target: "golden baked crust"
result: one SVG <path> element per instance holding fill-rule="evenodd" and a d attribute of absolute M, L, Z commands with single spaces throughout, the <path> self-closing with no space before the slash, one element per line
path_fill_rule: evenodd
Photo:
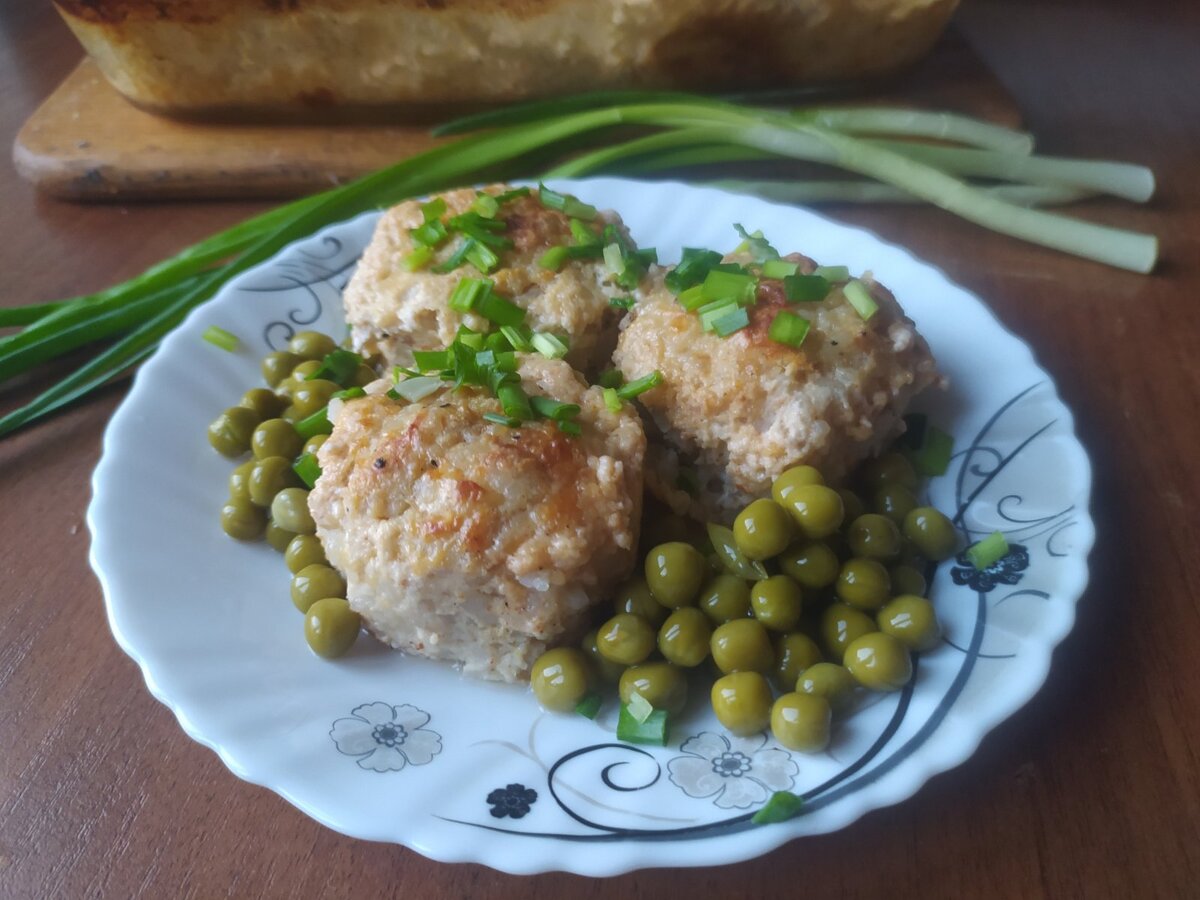
<path fill-rule="evenodd" d="M 112 83 L 137 104 L 175 113 L 268 108 L 284 113 L 323 107 L 384 107 L 498 101 L 608 87 L 732 87 L 775 86 L 869 76 L 900 67 L 925 53 L 943 29 L 959 0 L 432 0 L 55 0 L 61 14 Z"/>

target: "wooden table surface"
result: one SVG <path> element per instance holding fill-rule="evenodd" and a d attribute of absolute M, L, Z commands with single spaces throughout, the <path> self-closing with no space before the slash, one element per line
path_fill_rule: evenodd
<path fill-rule="evenodd" d="M 1055 655 L 1049 681 L 1034 700 L 988 737 L 967 764 L 935 778 L 908 802 L 873 813 L 839 833 L 794 842 L 761 859 L 720 869 L 646 871 L 604 881 L 557 874 L 519 879 L 473 865 L 438 865 L 400 847 L 354 842 L 318 825 L 268 791 L 240 782 L 210 751 L 187 739 L 167 709 L 150 697 L 134 664 L 120 652 L 107 629 L 99 586 L 88 568 L 84 515 L 104 425 L 125 391 L 121 385 L 0 445 L 0 897 L 560 897 L 743 896 L 1108 897 L 1196 897 L 1200 878 L 1200 517 L 1199 426 L 1200 270 L 1200 5 L 1190 2 L 966 0 L 959 26 L 1014 95 L 1045 152 L 1128 159 L 1154 167 L 1162 189 L 1148 209 L 1099 202 L 1085 214 L 1156 232 L 1163 239 L 1163 263 L 1153 277 L 1126 274 L 1014 243 L 926 210 L 835 210 L 834 215 L 903 243 L 992 304 L 1003 322 L 1030 342 L 1071 408 L 1094 463 L 1098 539 L 1077 626 Z M 42 199 L 0 165 L 0 303 L 33 302 L 103 287 L 260 207 L 237 203 L 83 207 Z M 0 134 L 6 139 L 76 62 L 79 50 L 46 2 L 0 4 Z M 2 388 L 3 407 L 30 395 L 29 384 Z"/>

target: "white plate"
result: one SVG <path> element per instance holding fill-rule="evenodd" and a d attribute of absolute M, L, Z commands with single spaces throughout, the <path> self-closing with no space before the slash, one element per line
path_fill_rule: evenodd
<path fill-rule="evenodd" d="M 542 714 L 526 688 L 465 680 L 449 667 L 399 655 L 364 637 L 345 660 L 325 663 L 307 650 L 281 561 L 266 545 L 240 545 L 222 534 L 217 518 L 231 464 L 211 451 L 204 437 L 206 424 L 259 379 L 257 360 L 300 327 L 342 333 L 340 292 L 372 231 L 375 213 L 332 226 L 231 282 L 214 300 L 195 311 L 142 369 L 107 432 L 88 519 L 93 538 L 91 563 L 102 581 L 112 632 L 189 735 L 215 750 L 237 776 L 269 788 L 329 827 L 355 837 L 401 843 L 437 860 L 479 862 L 514 874 L 558 870 L 605 876 L 643 867 L 713 865 L 753 858 L 791 839 L 841 828 L 870 810 L 904 800 L 933 775 L 965 761 L 988 731 L 1028 701 L 1046 677 L 1052 650 L 1071 629 L 1095 532 L 1088 514 L 1091 470 L 1066 408 L 1025 344 L 1003 329 L 980 301 L 898 247 L 802 210 L 683 184 L 599 179 L 554 185 L 621 214 L 637 241 L 671 262 L 685 245 L 728 249 L 737 241 L 731 222 L 762 230 L 775 245 L 858 271 L 870 269 L 891 288 L 924 333 L 952 386 L 944 395 L 924 398 L 924 409 L 957 440 L 952 469 L 928 488 L 936 506 L 957 512 L 971 537 L 1001 530 L 1022 549 L 987 574 L 943 564 L 931 592 L 947 635 L 946 644 L 921 656 L 912 687 L 876 701 L 838 726 L 829 754 L 790 754 L 763 738 L 744 740 L 724 736 L 699 689 L 664 749 L 618 744 L 611 700 L 595 723 L 576 715 Z M 773 789 L 806 795 L 806 813 L 784 824 L 752 827 L 747 820 Z M 241 350 L 231 355 L 200 340 L 208 325 L 219 325 L 241 337 Z"/>

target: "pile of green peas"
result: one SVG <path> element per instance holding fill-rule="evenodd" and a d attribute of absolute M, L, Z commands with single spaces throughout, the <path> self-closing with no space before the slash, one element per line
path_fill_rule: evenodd
<path fill-rule="evenodd" d="M 654 707 L 676 716 L 686 705 L 690 670 L 715 669 L 709 698 L 718 721 L 733 734 L 750 735 L 769 728 L 779 744 L 793 750 L 816 753 L 828 747 L 833 719 L 851 710 L 858 690 L 896 691 L 912 679 L 911 654 L 937 646 L 942 634 L 932 605 L 926 597 L 926 571 L 956 553 L 959 535 L 946 515 L 917 501 L 918 477 L 907 457 L 893 451 L 866 463 L 857 475 L 856 490 L 831 488 L 816 469 L 802 465 L 786 470 L 774 481 L 771 497 L 752 501 L 736 518 L 731 531 L 710 529 L 710 535 L 728 534 L 735 547 L 701 549 L 689 542 L 671 541 L 654 546 L 646 555 L 643 574 L 622 585 L 615 598 L 615 614 L 584 638 L 581 646 L 551 649 L 533 664 L 531 684 L 538 701 L 549 710 L 570 711 L 597 685 L 615 682 L 622 704 L 638 693 Z M 732 554 L 739 558 L 736 567 L 724 564 Z"/>
<path fill-rule="evenodd" d="M 238 405 L 226 409 L 208 427 L 208 440 L 214 449 L 232 460 L 250 456 L 233 470 L 229 480 L 229 496 L 221 510 L 221 526 L 227 535 L 243 542 L 264 539 L 282 555 L 292 576 L 291 595 L 294 605 L 305 615 L 304 634 L 311 649 L 322 657 L 333 658 L 345 654 L 355 642 L 361 626 L 360 616 L 347 605 L 345 580 L 327 561 L 308 507 L 308 491 L 292 466 L 305 453 L 315 453 L 327 438 L 325 434 L 303 439 L 294 424 L 325 407 L 334 393 L 344 389 L 339 383 L 311 377 L 338 345 L 330 336 L 314 331 L 296 332 L 286 350 L 269 353 L 260 366 L 267 386 L 247 390 Z M 354 374 L 354 383 L 363 387 L 378 376 L 365 364 Z"/>

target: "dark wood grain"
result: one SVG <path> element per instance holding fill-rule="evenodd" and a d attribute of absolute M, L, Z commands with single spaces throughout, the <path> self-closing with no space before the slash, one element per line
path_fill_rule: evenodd
<path fill-rule="evenodd" d="M 840 833 L 795 842 L 759 860 L 719 869 L 643 872 L 605 881 L 554 874 L 519 880 L 475 866 L 440 866 L 402 848 L 351 841 L 319 826 L 267 791 L 239 782 L 210 751 L 188 740 L 109 636 L 97 583 L 87 567 L 88 540 L 83 520 L 103 426 L 124 391 L 119 387 L 0 445 L 0 576 L 0 897 L 517 897 L 686 896 L 1167 897 L 1195 896 L 1200 877 L 1200 638 L 1200 469 L 1197 465 L 1200 325 L 1194 310 L 1200 290 L 1200 6 L 1186 1 L 1153 3 L 967 0 L 960 26 L 1013 94 L 1046 151 L 1132 159 L 1155 167 L 1163 189 L 1148 209 L 1101 203 L 1086 208 L 1087 215 L 1156 231 L 1164 240 L 1164 263 L 1154 277 L 1133 276 L 1029 248 L 923 210 L 837 210 L 835 215 L 903 243 L 991 302 L 1004 323 L 1025 337 L 1057 380 L 1095 464 L 1098 540 L 1077 627 L 1055 655 L 1050 679 L 1035 700 L 986 739 L 968 763 L 933 780 L 908 802 L 873 813 Z M 5 303 L 78 293 L 130 275 L 167 252 L 248 214 L 251 204 L 82 207 L 41 200 L 6 167 L 0 167 L 0 267 Z M 0 120 L 7 138 L 77 60 L 78 50 L 47 4 L 9 3 L 0 7 Z M 20 385 L 0 391 L 5 405 L 30 392 Z"/>

